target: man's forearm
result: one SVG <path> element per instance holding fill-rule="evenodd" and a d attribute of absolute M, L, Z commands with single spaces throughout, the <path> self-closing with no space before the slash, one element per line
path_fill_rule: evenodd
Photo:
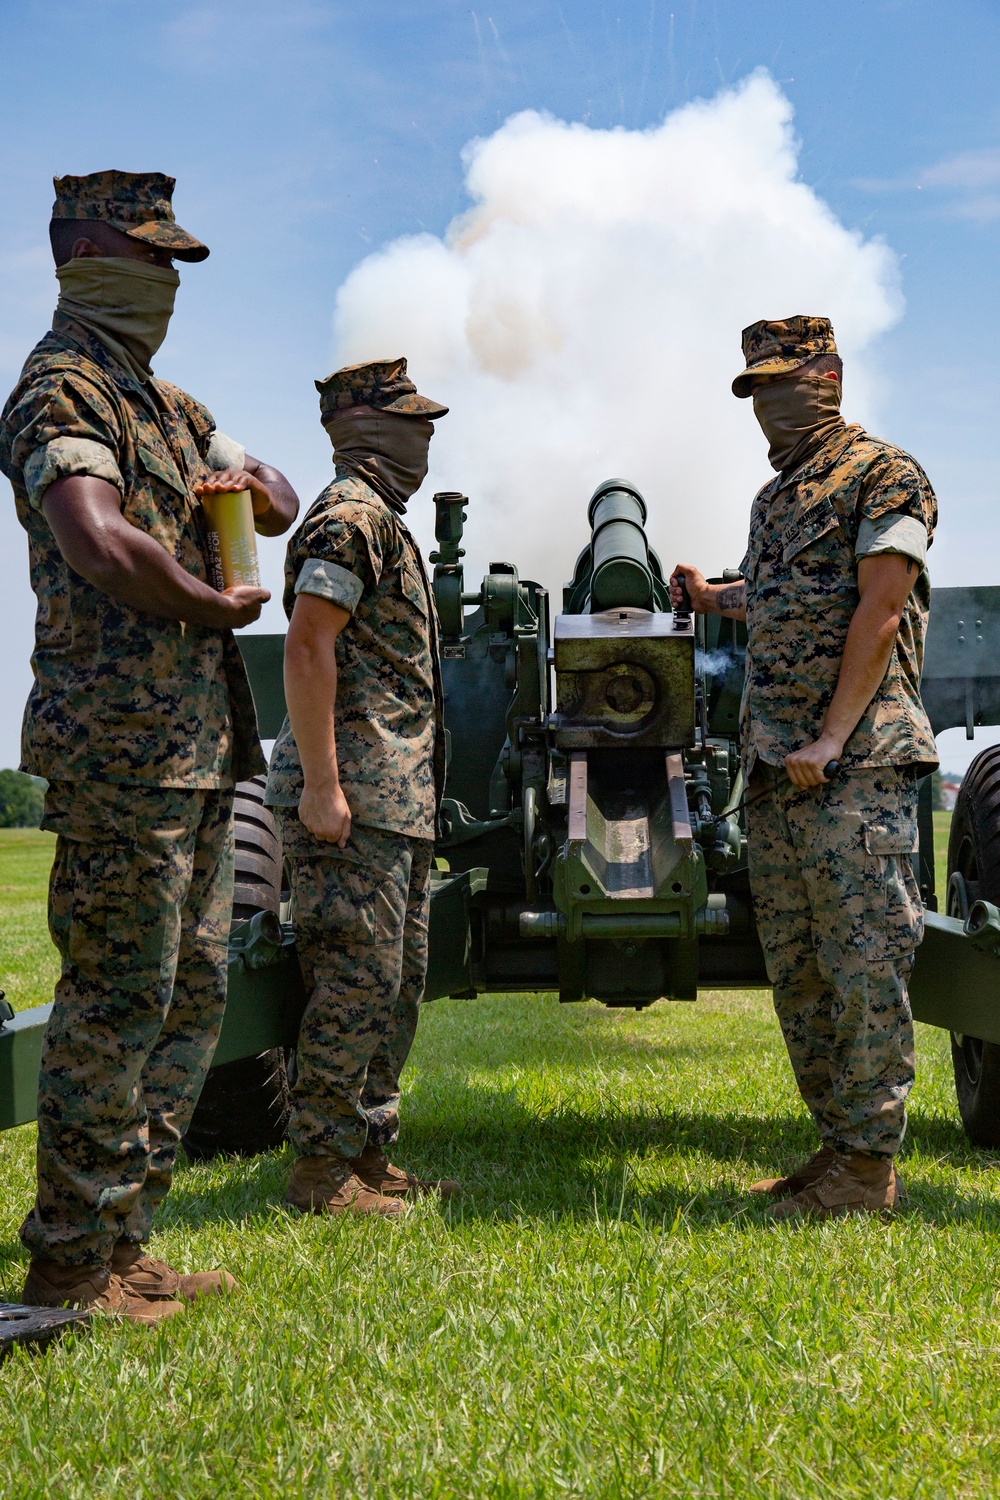
<path fill-rule="evenodd" d="M 850 622 L 836 687 L 825 717 L 821 735 L 832 737 L 842 748 L 855 728 L 877 692 L 888 668 L 901 617 L 899 613 L 887 609 L 883 600 L 875 596 L 861 600 Z"/>
<path fill-rule="evenodd" d="M 335 637 L 326 638 L 304 637 L 291 629 L 286 639 L 284 659 L 284 688 L 290 724 L 299 755 L 306 787 L 315 790 L 339 785 L 335 728 L 335 709 L 338 684 Z"/>
<path fill-rule="evenodd" d="M 744 582 L 740 581 L 735 583 L 714 584 L 704 583 L 692 600 L 692 607 L 699 613 L 712 613 L 746 623 L 746 599 Z"/>
<path fill-rule="evenodd" d="M 713 611 L 725 617 L 735 619 L 745 623 L 746 619 L 746 601 L 745 582 L 739 582 L 707 586 L 706 592 L 711 591 Z"/>
<path fill-rule="evenodd" d="M 918 565 L 905 554 L 883 553 L 859 559 L 857 576 L 859 601 L 849 625 L 836 686 L 819 735 L 785 757 L 785 768 L 793 784 L 803 788 L 819 786 L 826 781 L 825 766 L 832 760 L 839 760 L 847 742 L 880 687 L 887 670 L 910 589 L 918 574 Z"/>
<path fill-rule="evenodd" d="M 303 788 L 298 805 L 299 820 L 314 837 L 344 848 L 350 838 L 351 811 L 340 785 L 335 730 L 335 716 L 338 681 L 336 649 L 338 636 L 351 619 L 348 611 L 332 602 L 304 592 L 297 596 L 285 642 L 284 679 L 289 719 L 303 771 Z"/>
<path fill-rule="evenodd" d="M 674 569 L 669 580 L 670 605 L 676 611 L 689 606 L 697 614 L 714 613 L 743 622 L 746 620 L 746 602 L 745 583 L 741 580 L 737 582 L 717 584 L 709 583 L 699 569 L 688 563 L 678 563 Z"/>
<path fill-rule="evenodd" d="M 158 543 L 146 534 L 130 527 L 131 535 L 110 546 L 89 570 L 88 581 L 109 595 L 138 610 L 161 617 L 179 620 L 189 623 L 214 626 L 218 624 L 218 592 L 186 572 Z"/>
<path fill-rule="evenodd" d="M 90 476 L 73 476 L 56 481 L 43 495 L 42 511 L 69 566 L 94 587 L 133 608 L 155 616 L 218 628 L 247 623 L 259 615 L 260 605 L 245 618 L 233 612 L 232 601 L 184 570 L 157 541 L 121 516 L 119 491 L 107 481 Z M 266 591 L 242 590 L 244 594 L 266 599 Z"/>
<path fill-rule="evenodd" d="M 299 504 L 298 496 L 285 476 L 274 468 L 248 455 L 245 460 L 245 468 L 266 492 L 269 500 L 269 508 L 261 514 L 255 514 L 255 528 L 261 535 L 274 536 L 284 533 L 294 522 L 298 514 Z"/>

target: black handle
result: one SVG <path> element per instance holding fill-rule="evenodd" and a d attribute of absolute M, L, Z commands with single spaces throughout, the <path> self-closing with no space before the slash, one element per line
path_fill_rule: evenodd
<path fill-rule="evenodd" d="M 681 571 L 674 576 L 682 594 L 682 604 L 673 610 L 675 617 L 690 617 L 693 608 L 687 588 L 686 577 Z"/>
<path fill-rule="evenodd" d="M 839 761 L 835 759 L 830 761 L 824 766 L 823 771 L 824 776 L 828 781 L 836 779 L 839 775 L 841 770 L 841 765 Z"/>

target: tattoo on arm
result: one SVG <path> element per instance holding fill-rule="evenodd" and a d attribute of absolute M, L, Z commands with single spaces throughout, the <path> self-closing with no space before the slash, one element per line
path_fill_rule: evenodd
<path fill-rule="evenodd" d="M 745 603 L 745 584 L 741 582 L 736 584 L 725 586 L 719 589 L 715 597 L 716 607 L 721 611 L 729 609 L 738 609 L 743 607 Z"/>

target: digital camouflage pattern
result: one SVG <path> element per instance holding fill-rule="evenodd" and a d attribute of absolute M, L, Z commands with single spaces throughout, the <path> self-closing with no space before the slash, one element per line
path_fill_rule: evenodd
<path fill-rule="evenodd" d="M 750 783 L 747 813 L 750 872 L 757 924 L 764 948 L 775 1004 L 800 1093 L 813 1115 L 824 1142 L 838 1149 L 893 1156 L 900 1148 L 905 1128 L 905 1102 L 914 1078 L 913 1028 L 906 987 L 915 949 L 923 938 L 923 911 L 910 860 L 917 846 L 917 782 L 911 774 L 889 766 L 855 771 L 819 788 L 797 789 L 782 771 L 759 764 Z"/>
<path fill-rule="evenodd" d="M 758 321 L 742 331 L 742 347 L 747 367 L 732 383 L 733 393 L 740 398 L 750 397 L 753 377 L 763 375 L 782 375 L 790 373 L 820 355 L 838 353 L 830 320 L 822 317 L 802 315 L 779 321 Z"/>
<path fill-rule="evenodd" d="M 427 968 L 427 940 L 432 842 L 352 824 L 351 838 L 345 850 L 313 838 L 290 810 L 278 814 L 290 876 L 296 947 L 308 999 L 297 1042 L 297 1076 L 293 1091 L 289 1138 L 298 1155 L 359 1156 L 368 1141 L 385 1150 L 398 1139 L 400 1075 L 414 1039 Z"/>
<path fill-rule="evenodd" d="M 195 262 L 204 260 L 210 253 L 207 246 L 176 224 L 171 202 L 176 179 L 161 173 L 137 173 L 109 170 L 78 176 L 54 177 L 55 200 L 52 212 L 52 219 L 103 221 L 134 239 L 168 250 L 178 259 Z"/>
<path fill-rule="evenodd" d="M 13 485 L 19 520 L 28 533 L 31 583 L 38 601 L 32 687 L 24 717 L 21 768 L 52 781 L 95 779 L 124 784 L 200 789 L 230 786 L 265 769 L 247 676 L 232 633 L 144 614 L 96 589 L 66 564 L 40 508 L 46 485 L 67 474 L 95 474 L 120 487 L 124 518 L 156 540 L 191 575 L 208 582 L 203 516 L 192 486 L 225 461 L 209 461 L 215 424 L 205 407 L 174 386 L 154 379 L 140 385 L 115 363 L 100 341 L 59 313 L 52 328 L 32 352 L 0 418 L 0 466 Z"/>
<path fill-rule="evenodd" d="M 340 781 L 355 824 L 424 839 L 435 838 L 436 812 L 444 777 L 444 742 L 436 609 L 417 546 L 404 524 L 376 492 L 338 463 L 335 480 L 321 493 L 288 545 L 283 606 L 291 618 L 297 590 L 317 594 L 352 612 L 352 619 L 336 639 L 338 679 L 335 726 Z M 272 754 L 265 801 L 275 807 L 296 807 L 303 788 L 301 762 L 287 717 Z"/>
<path fill-rule="evenodd" d="M 86 1266 L 106 1263 L 116 1242 L 148 1240 L 153 1212 L 169 1189 L 178 1143 L 190 1119 L 215 1048 L 224 1012 L 233 885 L 232 793 L 65 782 L 49 786 L 42 826 L 58 834 L 50 888 L 49 927 L 63 964 L 44 1038 L 39 1083 L 36 1203 L 21 1228 L 22 1241 L 36 1258 Z"/>
<path fill-rule="evenodd" d="M 748 641 L 740 733 L 747 772 L 756 757 L 779 766 L 786 755 L 816 738 L 836 686 L 849 624 L 859 602 L 856 549 L 863 525 L 876 532 L 889 519 L 908 519 L 923 525 L 930 540 L 938 517 L 935 495 L 923 470 L 911 457 L 854 425 L 838 432 L 788 478 L 778 475 L 759 492 L 752 507 L 748 550 L 740 568 L 745 579 Z M 938 759 L 932 730 L 920 698 L 919 685 L 930 598 L 930 578 L 922 567 L 909 597 L 883 682 L 847 743 L 841 762 L 848 767 L 923 763 L 933 769 Z"/>
<path fill-rule="evenodd" d="M 329 414 L 356 406 L 369 406 L 397 413 L 435 418 L 445 415 L 449 409 L 417 393 L 416 387 L 407 374 L 407 360 L 401 357 L 396 359 L 366 363 L 342 368 L 323 380 L 314 382 L 320 397 L 321 421 L 325 421 Z"/>

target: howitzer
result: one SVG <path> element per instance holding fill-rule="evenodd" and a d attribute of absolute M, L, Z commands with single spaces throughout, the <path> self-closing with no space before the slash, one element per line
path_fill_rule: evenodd
<path fill-rule="evenodd" d="M 641 1008 L 661 999 L 693 1001 L 699 990 L 767 985 L 748 879 L 737 744 L 746 634 L 734 621 L 670 610 L 663 569 L 646 541 L 646 502 L 633 485 L 613 479 L 598 488 L 589 505 L 590 534 L 553 622 L 547 592 L 508 563 L 493 563 L 477 592 L 465 591 L 461 546 L 467 499 L 457 492 L 436 495 L 435 595 L 439 614 L 449 760 L 432 885 L 427 999 L 529 991 Z M 190 1153 L 259 1149 L 280 1140 L 303 992 L 282 884 L 280 844 L 258 782 L 241 785 L 237 801 L 237 889 L 226 1017 L 219 1051 L 186 1143 Z M 1000 1146 L 1000 828 L 1000 746 L 978 755 L 963 785 L 952 826 L 946 915 L 937 915 L 929 777 L 921 793 L 919 877 L 927 911 L 927 935 L 916 959 L 910 987 L 914 1015 L 951 1031 L 959 1107 L 970 1139 Z M 1000 723 L 1000 588 L 934 590 L 922 692 L 934 729 Z M 49 1006 L 0 1021 L 0 1129 L 32 1118 L 41 1038 Z M 264 738 L 274 738 L 284 718 L 281 636 L 243 635 L 241 641 Z"/>
<path fill-rule="evenodd" d="M 547 595 L 508 566 L 494 568 L 444 641 L 442 663 L 451 746 L 440 853 L 450 868 L 436 877 L 429 995 L 519 990 L 556 990 L 564 1001 L 588 998 L 639 1008 L 661 998 L 694 999 L 700 985 L 766 983 L 762 954 L 754 931 L 738 809 L 736 736 L 743 648 L 739 626 L 671 613 L 662 567 L 645 539 L 646 503 L 634 486 L 615 479 L 599 486 L 588 507 L 591 536 L 564 591 L 563 610 L 550 627 Z M 453 552 L 437 554 L 436 589 L 446 568 L 450 587 L 460 564 Z M 464 892 L 445 920 L 440 900 L 451 888 Z M 455 532 L 456 502 L 448 497 L 448 533 Z M 506 612 L 497 610 L 501 579 Z"/>

